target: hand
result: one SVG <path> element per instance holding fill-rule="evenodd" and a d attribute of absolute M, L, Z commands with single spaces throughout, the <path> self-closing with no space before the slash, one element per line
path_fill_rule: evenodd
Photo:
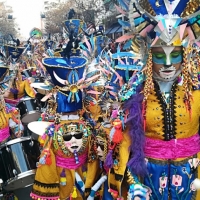
<path fill-rule="evenodd" d="M 19 131 L 16 133 L 15 134 L 16 137 L 19 138 L 23 135 L 23 131 L 19 130 L 21 131 Z"/>
<path fill-rule="evenodd" d="M 5 94 L 4 92 L 3 97 L 5 98 L 9 97 L 10 93 L 10 91 L 9 90 L 5 90 Z"/>

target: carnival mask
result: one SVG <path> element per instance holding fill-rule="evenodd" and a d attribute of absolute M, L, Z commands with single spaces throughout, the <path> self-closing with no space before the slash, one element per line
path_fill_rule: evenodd
<path fill-rule="evenodd" d="M 105 149 L 107 144 L 105 144 L 106 141 L 100 138 L 97 138 L 96 144 L 97 150 L 97 154 L 100 161 L 104 161 L 106 157 L 105 153 Z"/>
<path fill-rule="evenodd" d="M 182 49 L 181 47 L 167 46 L 163 46 L 165 47 L 153 47 L 152 49 L 152 53 L 153 69 L 154 73 L 155 73 L 162 78 L 166 80 L 172 79 L 180 69 L 183 58 L 183 54 Z"/>
<path fill-rule="evenodd" d="M 66 147 L 68 148 L 71 153 L 74 153 L 74 151 L 78 152 L 82 146 L 83 145 L 83 141 L 82 136 L 83 138 L 83 132 L 71 132 L 66 134 L 65 135 L 64 133 L 63 138 L 65 142 Z"/>

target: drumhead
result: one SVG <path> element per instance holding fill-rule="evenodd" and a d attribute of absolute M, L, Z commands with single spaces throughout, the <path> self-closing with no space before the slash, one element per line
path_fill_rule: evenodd
<path fill-rule="evenodd" d="M 29 112 L 22 116 L 21 120 L 22 122 L 23 123 L 27 124 L 31 122 L 36 121 L 40 118 L 41 114 L 39 111 L 33 111 Z"/>
<path fill-rule="evenodd" d="M 49 92 L 48 91 L 43 89 L 38 89 L 37 87 L 37 92 L 43 95 L 45 95 Z"/>
<path fill-rule="evenodd" d="M 32 122 L 28 124 L 28 129 L 32 132 L 40 136 L 42 136 L 45 132 L 46 128 L 51 124 L 52 124 L 52 122 L 38 121 L 34 121 L 36 122 Z"/>
<path fill-rule="evenodd" d="M 44 83 L 31 83 L 31 87 L 38 89 L 46 90 L 50 90 L 51 88 L 51 86 L 47 85 Z"/>
<path fill-rule="evenodd" d="M 31 77 L 29 77 L 28 80 L 32 83 L 36 82 L 35 81 L 35 78 Z"/>

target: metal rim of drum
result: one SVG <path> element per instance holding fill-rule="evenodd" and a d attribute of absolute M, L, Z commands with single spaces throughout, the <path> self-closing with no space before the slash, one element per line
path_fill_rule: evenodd
<path fill-rule="evenodd" d="M 19 102 L 19 103 L 23 102 L 27 100 L 33 99 L 34 100 L 33 98 L 27 97 L 23 97 L 25 98 L 21 98 Z"/>
<path fill-rule="evenodd" d="M 3 187 L 6 191 L 10 191 L 26 187 L 32 185 L 34 183 L 34 179 L 33 177 L 33 181 L 32 183 L 28 183 L 22 187 L 20 186 L 24 184 L 20 184 L 19 187 L 8 187 L 12 185 L 14 186 L 14 184 L 16 181 L 20 181 L 21 180 L 22 182 L 22 179 L 27 177 L 30 176 L 35 176 L 35 174 L 36 170 L 30 170 L 25 172 L 24 172 L 17 175 L 16 177 L 12 178 L 11 178 L 4 183 L 3 182 Z"/>
<path fill-rule="evenodd" d="M 1 145 L 0 148 L 1 149 L 8 146 L 21 142 L 30 140 L 33 138 L 29 137 L 19 137 L 21 138 L 16 138 L 9 141 Z"/>

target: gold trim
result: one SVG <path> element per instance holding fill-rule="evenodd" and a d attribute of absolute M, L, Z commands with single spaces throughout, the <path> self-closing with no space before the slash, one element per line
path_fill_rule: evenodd
<path fill-rule="evenodd" d="M 200 0 L 190 0 L 187 4 L 184 11 L 181 13 L 181 17 L 188 17 L 190 15 L 194 14 L 199 6 L 200 2 Z"/>
<path fill-rule="evenodd" d="M 12 47 L 16 49 L 18 48 L 21 49 L 25 49 L 25 47 L 15 46 L 6 44 L 3 46 Z"/>
<path fill-rule="evenodd" d="M 119 69 L 125 71 L 127 70 L 123 68 L 121 68 L 117 65 L 113 68 L 115 69 Z M 140 69 L 132 69 L 128 68 L 128 71 L 135 71 Z M 131 66 L 133 65 L 129 65 L 127 66 Z M 139 65 L 138 64 L 138 66 L 139 66 Z"/>
<path fill-rule="evenodd" d="M 156 16 L 156 14 L 151 5 L 148 1 L 149 0 L 140 0 L 139 3 L 140 6 L 147 12 L 151 15 L 154 16 Z"/>
<path fill-rule="evenodd" d="M 196 158 L 197 158 L 197 153 L 196 155 L 188 157 L 184 159 L 179 161 L 173 160 L 160 160 L 147 157 L 145 157 L 149 160 L 148 161 L 154 164 L 165 165 L 170 163 L 171 164 L 176 165 L 174 166 L 179 166 L 187 163 L 189 159 Z"/>

